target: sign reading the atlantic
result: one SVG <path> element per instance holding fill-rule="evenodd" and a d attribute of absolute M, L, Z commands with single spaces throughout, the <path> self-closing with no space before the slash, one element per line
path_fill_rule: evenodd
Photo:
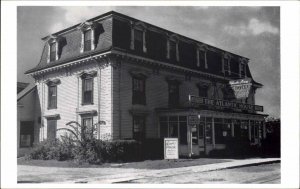
<path fill-rule="evenodd" d="M 177 159 L 179 158 L 178 143 L 178 138 L 164 138 L 164 159 Z"/>
<path fill-rule="evenodd" d="M 229 84 L 234 93 L 235 98 L 238 99 L 247 98 L 249 96 L 249 92 L 251 88 L 252 85 L 251 80 L 250 78 L 245 78 L 247 79 L 242 79 L 231 81 L 230 80 Z"/>
<path fill-rule="evenodd" d="M 210 99 L 202 97 L 195 96 L 193 95 L 189 95 L 189 99 L 192 105 L 205 105 L 217 107 L 229 108 L 234 110 L 238 109 L 243 110 L 258 111 L 263 112 L 263 106 L 254 105 L 241 103 L 231 102 L 233 101 L 227 101 L 216 99 Z"/>

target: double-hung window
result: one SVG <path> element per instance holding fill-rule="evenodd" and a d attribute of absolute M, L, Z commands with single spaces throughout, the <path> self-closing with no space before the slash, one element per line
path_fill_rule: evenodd
<path fill-rule="evenodd" d="M 84 77 L 86 78 L 82 78 L 82 104 L 86 105 L 87 104 L 93 104 L 93 77 Z"/>
<path fill-rule="evenodd" d="M 176 47 L 177 45 L 175 41 L 170 40 L 169 43 L 169 52 L 170 60 L 175 61 L 177 60 L 177 52 Z"/>
<path fill-rule="evenodd" d="M 57 60 L 56 59 L 56 42 L 54 42 L 50 44 L 50 62 Z"/>
<path fill-rule="evenodd" d="M 84 31 L 84 51 L 90 51 L 91 49 L 91 44 L 92 46 L 91 40 L 91 36 L 92 32 L 91 34 L 91 29 Z"/>
<path fill-rule="evenodd" d="M 144 105 L 146 104 L 146 100 L 145 85 L 145 78 L 141 77 L 133 77 L 132 79 L 133 83 L 133 87 L 132 104 L 140 104 Z"/>
<path fill-rule="evenodd" d="M 139 52 L 143 52 L 143 31 L 136 29 L 134 31 L 134 47 L 135 51 Z"/>
<path fill-rule="evenodd" d="M 230 71 L 230 62 L 228 58 L 224 58 L 224 72 L 227 77 L 228 74 L 229 76 L 231 72 Z"/>
<path fill-rule="evenodd" d="M 57 85 L 49 85 L 48 88 L 48 109 L 56 109 L 57 107 Z"/>
<path fill-rule="evenodd" d="M 168 83 L 169 87 L 168 85 L 169 99 L 169 106 L 171 107 L 175 107 L 179 106 L 179 83 L 175 81 L 171 81 Z"/>
<path fill-rule="evenodd" d="M 143 116 L 133 116 L 133 139 L 138 140 L 136 141 L 140 141 L 144 139 L 145 137 L 145 117 Z"/>
<path fill-rule="evenodd" d="M 198 86 L 199 94 L 200 97 L 208 97 L 208 87 L 206 86 Z"/>
<path fill-rule="evenodd" d="M 197 66 L 203 68 L 207 68 L 206 57 L 205 53 L 207 53 L 203 50 L 198 50 L 198 58 L 199 62 L 198 62 Z"/>
<path fill-rule="evenodd" d="M 246 64 L 242 63 L 241 62 L 240 69 L 240 74 L 243 79 L 246 75 Z"/>

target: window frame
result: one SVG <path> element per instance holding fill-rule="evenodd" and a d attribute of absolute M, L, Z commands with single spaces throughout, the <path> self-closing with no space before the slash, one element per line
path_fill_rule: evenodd
<path fill-rule="evenodd" d="M 87 52 L 92 50 L 92 29 L 90 28 L 83 31 L 83 52 Z M 89 37 L 90 40 L 86 40 L 86 36 L 88 32 L 90 36 Z M 87 46 L 86 42 L 89 42 L 90 44 L 88 49 L 86 48 Z"/>
<path fill-rule="evenodd" d="M 49 62 L 53 62 L 57 60 L 57 49 L 56 45 L 57 47 L 57 43 L 58 42 L 54 41 L 50 43 L 49 44 L 49 49 L 50 47 L 49 54 Z M 54 51 L 51 50 L 55 49 L 54 50 Z"/>
<path fill-rule="evenodd" d="M 168 103 L 169 107 L 178 107 L 180 104 L 180 83 L 177 81 L 168 81 Z M 175 86 L 176 92 L 176 96 L 174 97 L 171 98 L 171 93 L 170 93 L 172 85 L 173 86 Z M 175 97 L 176 97 L 176 103 L 175 101 Z M 174 103 L 173 101 L 174 99 Z"/>
<path fill-rule="evenodd" d="M 132 29 L 134 30 L 134 37 L 133 41 L 134 45 L 134 51 L 138 52 L 139 53 L 143 53 L 144 51 L 144 35 L 145 35 L 143 30 L 136 28 Z M 138 40 L 137 37 L 137 33 L 140 33 L 141 34 L 140 38 L 141 36 L 141 40 Z M 137 47 L 137 44 L 140 43 L 140 47 Z"/>
<path fill-rule="evenodd" d="M 57 135 L 57 119 L 52 119 L 48 118 L 47 121 L 47 139 L 53 140 L 54 139 L 56 139 Z M 49 133 L 50 129 L 49 125 L 51 125 L 49 123 L 51 122 L 55 123 L 55 127 L 54 125 L 55 128 L 51 128 L 54 130 L 54 135 L 52 139 L 49 137 L 50 135 L 49 136 L 50 131 Z"/>
<path fill-rule="evenodd" d="M 146 78 L 142 76 L 132 76 L 132 104 L 135 104 L 146 105 Z M 142 84 L 142 91 L 135 90 L 135 81 L 143 83 Z M 140 83 L 139 84 L 140 86 Z"/>
<path fill-rule="evenodd" d="M 57 109 L 58 91 L 57 85 L 50 84 L 49 86 L 48 84 L 48 110 L 53 109 Z M 55 94 L 56 92 L 55 97 L 55 105 L 52 100 L 53 100 L 53 96 L 50 96 L 50 89 L 53 88 L 55 89 Z"/>
<path fill-rule="evenodd" d="M 82 77 L 82 95 L 81 93 L 82 97 L 82 105 L 89 105 L 94 104 L 94 77 L 92 76 L 84 76 L 86 77 Z M 86 86 L 85 88 L 86 82 L 87 80 L 91 80 L 91 90 L 87 91 L 85 91 Z M 86 95 L 85 92 L 88 92 L 91 91 L 91 95 L 90 99 L 91 98 L 89 102 L 86 102 L 85 95 Z"/>
<path fill-rule="evenodd" d="M 145 133 L 146 127 L 146 116 L 142 115 L 133 115 L 132 118 L 132 138 L 137 141 L 143 141 L 146 137 Z M 139 125 L 139 132 L 136 132 L 135 129 L 135 124 L 138 119 L 140 124 L 142 119 L 142 125 Z"/>

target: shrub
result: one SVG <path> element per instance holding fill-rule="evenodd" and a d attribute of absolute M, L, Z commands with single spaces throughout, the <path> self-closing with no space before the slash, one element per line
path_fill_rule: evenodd
<path fill-rule="evenodd" d="M 71 151 L 73 149 L 69 146 L 72 144 L 68 144 L 59 140 L 46 140 L 36 145 L 26 157 L 28 159 L 39 159 L 46 160 L 55 159 L 60 161 L 70 159 L 74 158 Z"/>
<path fill-rule="evenodd" d="M 126 140 L 104 141 L 95 139 L 95 126 L 96 124 L 91 127 L 84 127 L 75 121 L 67 123 L 68 128 L 62 128 L 57 130 L 63 130 L 68 132 L 64 135 L 60 137 L 60 140 L 47 140 L 36 145 L 28 156 L 31 159 L 40 159 L 44 160 L 55 159 L 60 161 L 65 160 L 75 160 L 79 164 L 85 163 L 96 164 L 100 164 L 104 162 L 108 162 L 139 161 L 145 159 L 158 159 L 163 157 L 163 139 L 145 139 L 144 141 L 140 142 L 133 140 Z"/>

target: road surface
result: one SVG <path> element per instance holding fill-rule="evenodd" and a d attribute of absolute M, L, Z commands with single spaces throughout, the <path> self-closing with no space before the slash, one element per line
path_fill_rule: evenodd
<path fill-rule="evenodd" d="M 119 183 L 137 183 L 142 184 L 146 183 L 157 184 L 163 184 L 167 183 L 174 184 L 226 184 L 224 183 L 233 184 L 280 184 L 280 163 L 274 163 L 272 164 L 266 164 L 254 166 L 245 167 L 213 171 L 196 173 L 184 174 L 178 174 L 174 173 L 174 174 L 170 176 L 160 177 L 156 177 L 156 176 L 139 179 L 135 179 L 124 181 Z"/>

